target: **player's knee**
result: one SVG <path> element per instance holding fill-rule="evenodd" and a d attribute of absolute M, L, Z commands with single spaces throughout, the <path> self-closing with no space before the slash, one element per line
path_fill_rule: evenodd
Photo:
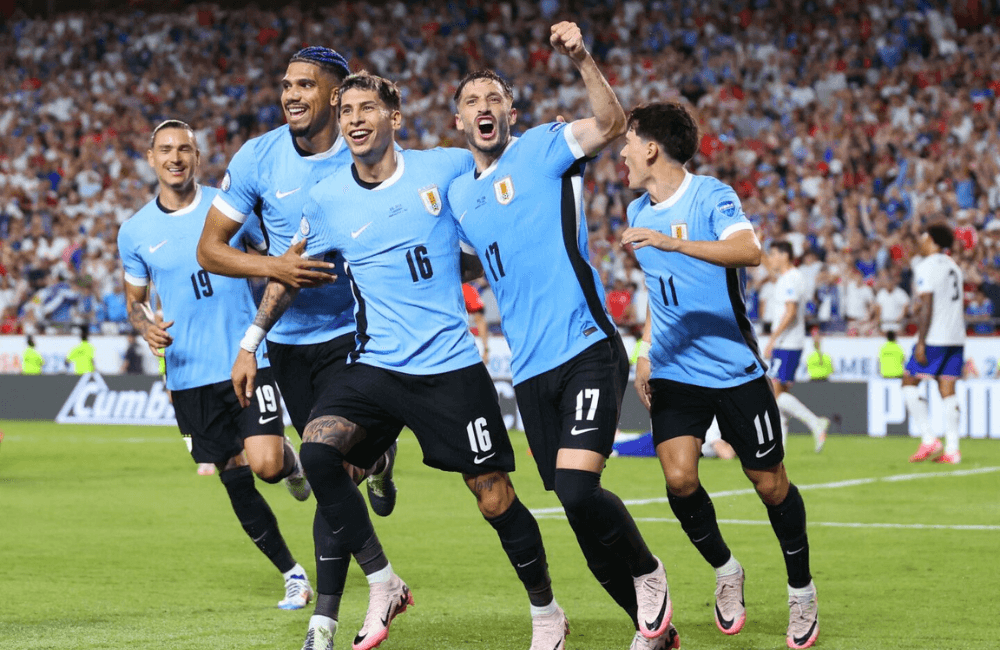
<path fill-rule="evenodd" d="M 664 475 L 668 492 L 673 495 L 679 497 L 687 497 L 694 493 L 698 488 L 700 484 L 697 471 L 691 471 L 691 468 L 676 466 L 669 466 L 664 468 Z"/>
<path fill-rule="evenodd" d="M 555 492 L 568 516 L 575 517 L 581 516 L 596 497 L 600 489 L 600 475 L 589 471 L 569 469 L 555 469 Z"/>
<path fill-rule="evenodd" d="M 269 483 L 280 482 L 284 468 L 284 454 L 271 454 L 261 457 L 250 458 L 250 468 L 255 475 L 262 480 Z"/>
<path fill-rule="evenodd" d="M 311 484 L 315 484 L 333 478 L 335 474 L 345 471 L 343 454 L 335 447 L 325 444 L 313 442 L 303 442 L 299 454 L 301 464 Z"/>
<path fill-rule="evenodd" d="M 783 474 L 776 474 L 768 473 L 756 477 L 754 481 L 754 487 L 763 503 L 770 505 L 776 505 L 781 503 L 787 495 L 789 486 L 787 479 Z"/>
<path fill-rule="evenodd" d="M 244 501 L 252 497 L 256 490 L 254 486 L 253 474 L 249 466 L 243 465 L 220 472 L 219 477 L 222 483 L 226 489 L 231 501 L 235 503 Z"/>
<path fill-rule="evenodd" d="M 516 494 L 507 472 L 491 472 L 491 473 L 473 477 L 466 477 L 467 483 L 477 498 L 477 504 L 482 515 L 489 520 L 498 517 L 507 511 L 516 498 Z"/>

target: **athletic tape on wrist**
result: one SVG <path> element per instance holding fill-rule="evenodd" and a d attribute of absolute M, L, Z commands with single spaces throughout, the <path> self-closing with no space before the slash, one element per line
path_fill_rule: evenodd
<path fill-rule="evenodd" d="M 267 331 L 253 323 L 248 329 L 240 343 L 240 348 L 251 353 L 255 353 L 260 344 L 263 340 Z"/>

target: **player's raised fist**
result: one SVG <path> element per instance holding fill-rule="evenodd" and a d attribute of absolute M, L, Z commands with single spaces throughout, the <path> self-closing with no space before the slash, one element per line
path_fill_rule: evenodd
<path fill-rule="evenodd" d="M 581 61 L 589 54 L 584 44 L 582 33 L 580 29 L 576 23 L 564 21 L 552 26 L 551 30 L 550 43 L 555 50 L 560 53 L 568 56 L 575 61 Z"/>

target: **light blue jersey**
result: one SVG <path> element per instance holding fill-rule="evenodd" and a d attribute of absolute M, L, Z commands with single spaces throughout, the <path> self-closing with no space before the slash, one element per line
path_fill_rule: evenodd
<path fill-rule="evenodd" d="M 327 152 L 310 155 L 298 149 L 287 125 L 250 140 L 233 156 L 213 205 L 230 218 L 240 223 L 257 220 L 261 222 L 268 253 L 277 256 L 285 252 L 298 229 L 303 207 L 310 189 L 321 179 L 351 164 L 351 155 L 341 136 Z M 302 290 L 294 304 L 289 308 L 268 334 L 268 339 L 283 344 L 301 345 L 320 343 L 354 331 L 353 300 L 341 261 L 331 258 L 338 266 L 335 272 L 340 278 L 328 286 Z"/>
<path fill-rule="evenodd" d="M 604 291 L 598 273 L 590 264 L 583 204 L 583 151 L 566 123 L 553 123 L 532 128 L 519 138 L 513 138 L 499 158 L 483 173 L 470 172 L 453 182 L 448 199 L 458 220 L 461 235 L 477 252 L 500 308 L 502 330 L 512 351 L 512 372 L 515 385 L 559 366 L 598 341 L 613 335 L 616 331 L 605 309 Z"/>
<path fill-rule="evenodd" d="M 452 179 L 474 167 L 471 153 L 457 149 L 434 149 L 427 151 L 408 150 L 397 153 L 397 170 L 391 177 L 374 186 L 360 181 L 349 166 L 311 189 L 300 226 L 300 236 L 306 236 L 308 254 L 314 257 L 337 251 L 346 261 L 346 275 L 350 278 L 356 300 L 356 347 L 349 357 L 349 363 L 356 362 L 415 375 L 439 374 L 471 366 L 482 361 L 469 330 L 461 286 L 460 244 L 454 219 L 444 197 Z"/>
<path fill-rule="evenodd" d="M 760 357 L 755 333 L 746 313 L 745 294 L 745 270 L 723 268 L 680 253 L 666 252 L 648 246 L 636 250 L 636 257 L 645 274 L 652 320 L 651 377 L 711 388 L 722 388 L 743 384 L 762 375 L 766 367 Z M 647 193 L 632 202 L 627 209 L 628 225 L 654 230 L 682 239 L 701 241 L 724 240 L 736 231 L 752 228 L 733 189 L 712 177 L 686 174 L 682 184 L 669 199 L 654 205 Z"/>
<path fill-rule="evenodd" d="M 167 373 L 167 387 L 171 390 L 182 390 L 230 380 L 230 373 L 247 323 L 253 320 L 256 310 L 248 281 L 211 274 L 200 268 L 196 258 L 196 251 L 210 205 L 218 190 L 199 186 L 195 199 L 188 207 L 172 212 L 163 211 L 156 198 L 148 203 L 121 226 L 118 236 L 119 253 L 128 284 L 141 287 L 152 283 L 161 299 L 164 322 L 175 321 L 168 331 L 174 340 L 165 350 Z M 232 240 L 233 247 L 242 248 L 247 237 L 255 248 L 259 242 L 251 229 L 244 225 Z M 257 354 L 258 367 L 268 367 L 265 349 L 262 345 Z"/>

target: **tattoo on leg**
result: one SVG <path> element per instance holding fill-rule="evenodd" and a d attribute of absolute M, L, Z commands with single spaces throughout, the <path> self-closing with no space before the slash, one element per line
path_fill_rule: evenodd
<path fill-rule="evenodd" d="M 337 416 L 321 416 L 308 423 L 303 434 L 303 442 L 321 443 L 331 446 L 345 453 L 366 437 L 366 430 L 347 419 Z"/>

